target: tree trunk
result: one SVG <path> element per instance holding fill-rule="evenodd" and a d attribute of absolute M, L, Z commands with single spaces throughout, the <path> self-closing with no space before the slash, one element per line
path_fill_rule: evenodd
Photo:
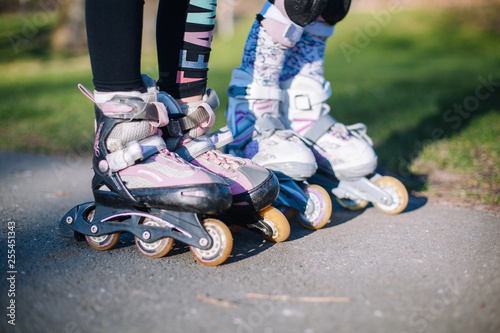
<path fill-rule="evenodd" d="M 85 24 L 85 0 L 74 0 L 70 1 L 65 1 L 59 6 L 60 20 L 51 37 L 52 47 L 56 50 L 75 52 L 80 52 L 85 50 L 87 46 Z"/>

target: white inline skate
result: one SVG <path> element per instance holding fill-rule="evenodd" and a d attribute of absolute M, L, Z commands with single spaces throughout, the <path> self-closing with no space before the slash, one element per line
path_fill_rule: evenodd
<path fill-rule="evenodd" d="M 227 145 L 226 151 L 235 155 L 252 159 L 252 161 L 271 170 L 277 175 L 280 185 L 280 195 L 274 204 L 287 214 L 290 209 L 299 211 L 299 220 L 306 228 L 317 229 L 322 227 L 329 221 L 331 214 L 331 200 L 327 192 L 318 185 L 310 185 L 305 181 L 316 172 L 317 166 L 314 155 L 309 148 L 293 130 L 286 129 L 279 113 L 279 105 L 282 101 L 283 94 L 281 89 L 258 86 L 252 82 L 252 75 L 236 67 L 233 71 L 231 83 L 228 89 L 229 101 L 226 116 L 228 120 L 228 125 L 234 136 L 234 141 Z"/>
<path fill-rule="evenodd" d="M 330 107 L 325 103 L 331 94 L 330 84 L 326 81 L 320 82 L 313 78 L 301 74 L 279 84 L 285 93 L 285 97 L 281 112 L 285 115 L 289 126 L 301 135 L 308 143 L 316 158 L 318 165 L 318 172 L 309 181 L 322 186 L 329 190 L 343 207 L 352 210 L 364 209 L 369 202 L 383 212 L 389 214 L 398 214 L 406 208 L 408 201 L 408 194 L 406 189 L 400 181 L 390 176 L 384 176 L 374 173 L 377 163 L 377 157 L 372 147 L 372 141 L 366 133 L 366 126 L 360 123 L 348 126 L 339 123 L 329 115 Z"/>

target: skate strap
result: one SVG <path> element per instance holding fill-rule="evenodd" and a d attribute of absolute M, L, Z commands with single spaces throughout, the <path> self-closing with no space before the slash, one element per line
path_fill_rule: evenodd
<path fill-rule="evenodd" d="M 320 104 L 326 101 L 331 95 L 331 87 L 329 81 L 324 83 L 323 90 L 315 92 L 306 92 L 302 90 L 287 89 L 285 93 L 285 97 L 288 101 L 290 108 L 301 110 L 311 110 L 314 105 Z"/>
<path fill-rule="evenodd" d="M 215 114 L 213 110 L 219 106 L 219 100 L 214 90 L 208 89 L 203 102 L 197 103 L 183 105 L 182 107 L 177 107 L 177 112 L 169 112 L 170 116 L 170 123 L 166 127 L 168 132 L 171 137 L 180 137 L 187 131 L 200 127 L 205 128 L 211 127 L 215 122 Z"/>
<path fill-rule="evenodd" d="M 282 27 L 277 27 L 278 29 L 283 30 L 283 36 L 291 40 L 295 43 L 299 41 L 304 29 L 300 26 L 294 23 L 279 10 L 276 6 L 269 2 L 266 2 L 259 14 L 265 19 L 270 19 L 282 25 Z M 275 24 L 272 26 L 276 28 Z"/>
<path fill-rule="evenodd" d="M 304 27 L 304 31 L 314 36 L 325 37 L 329 37 L 333 35 L 334 31 L 334 25 L 331 25 L 326 22 L 322 21 L 318 19 L 318 20 L 315 21 L 309 24 Z"/>
<path fill-rule="evenodd" d="M 152 125 L 156 128 L 160 127 L 167 126 L 169 122 L 169 119 L 166 107 L 163 103 L 159 102 L 151 102 L 146 105 L 145 109 L 146 119 L 150 121 L 151 125 Z"/>
<path fill-rule="evenodd" d="M 111 118 L 133 120 L 148 120 L 152 126 L 156 128 L 167 125 L 169 121 L 168 114 L 165 105 L 160 102 L 145 102 L 137 98 L 129 98 L 129 97 L 117 95 L 102 105 L 101 109 L 104 115 Z"/>
<path fill-rule="evenodd" d="M 175 151 L 180 157 L 189 162 L 204 153 L 213 150 L 218 149 L 228 144 L 233 141 L 233 137 L 231 132 L 227 126 L 209 135 L 203 135 L 190 141 Z"/>
<path fill-rule="evenodd" d="M 351 125 L 346 126 L 346 125 L 337 122 L 335 119 L 328 115 L 323 115 L 315 122 L 312 125 L 307 131 L 308 132 L 301 134 L 304 138 L 313 142 L 317 142 L 319 138 L 329 131 L 336 131 L 341 135 L 345 137 L 352 136 L 365 141 L 371 146 L 373 145 L 373 141 L 371 139 L 367 134 L 367 130 L 366 125 L 362 123 L 358 123 Z"/>
<path fill-rule="evenodd" d="M 323 115 L 325 116 L 322 116 L 315 122 L 312 125 L 306 132 L 302 134 L 304 138 L 305 138 L 313 142 L 317 142 L 319 138 L 329 131 L 329 129 L 337 123 L 335 119 L 328 115 Z"/>
<path fill-rule="evenodd" d="M 165 143 L 161 137 L 155 135 L 139 141 L 132 141 L 128 143 L 126 147 L 117 151 L 108 154 L 106 157 L 109 169 L 113 172 L 117 172 L 135 164 L 139 160 L 144 160 L 162 150 L 166 148 Z"/>
<path fill-rule="evenodd" d="M 282 101 L 284 97 L 284 94 L 282 90 L 276 87 L 268 87 L 262 86 L 255 84 L 250 84 L 246 86 L 239 86 L 233 85 L 228 88 L 227 93 L 229 97 L 246 99 L 277 100 Z"/>
<path fill-rule="evenodd" d="M 267 132 L 269 131 L 274 132 L 276 130 L 284 130 L 285 126 L 283 124 L 278 118 L 274 117 L 266 116 L 268 117 L 264 117 L 257 119 L 254 126 L 256 130 L 260 133 Z"/>

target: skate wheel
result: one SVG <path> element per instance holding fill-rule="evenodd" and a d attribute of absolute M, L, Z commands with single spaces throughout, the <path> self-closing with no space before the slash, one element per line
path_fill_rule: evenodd
<path fill-rule="evenodd" d="M 277 243 L 285 241 L 289 237 L 290 233 L 290 226 L 288 221 L 281 211 L 276 208 L 270 206 L 258 212 L 258 215 L 262 218 L 264 223 L 272 228 L 273 232 L 273 236 L 271 237 L 266 236 L 266 239 Z"/>
<path fill-rule="evenodd" d="M 232 234 L 227 226 L 222 222 L 216 219 L 208 218 L 203 221 L 203 226 L 209 234 L 213 242 L 211 249 L 203 250 L 193 246 L 189 247 L 195 259 L 200 263 L 206 266 L 216 266 L 222 264 L 229 256 L 232 250 L 233 242 Z"/>
<path fill-rule="evenodd" d="M 367 206 L 369 202 L 365 200 L 359 199 L 354 200 L 350 199 L 342 198 L 338 198 L 336 197 L 337 202 L 343 207 L 349 210 L 354 211 L 363 209 Z"/>
<path fill-rule="evenodd" d="M 372 203 L 375 207 L 384 213 L 393 215 L 401 213 L 405 209 L 407 205 L 409 200 L 408 193 L 404 185 L 397 179 L 393 177 L 388 176 L 384 176 L 377 179 L 373 182 L 382 189 L 391 195 L 393 202 L 391 205 L 387 205 L 378 203 Z"/>
<path fill-rule="evenodd" d="M 331 216 L 332 212 L 332 204 L 331 199 L 328 193 L 325 189 L 320 186 L 316 185 L 308 185 L 304 190 L 304 192 L 308 198 L 308 202 L 307 207 L 305 212 L 299 214 L 299 220 L 302 225 L 306 228 L 310 229 L 315 230 L 322 228 L 329 220 Z"/>
<path fill-rule="evenodd" d="M 116 245 L 119 240 L 120 236 L 120 232 L 110 234 L 98 236 L 91 236 L 85 235 L 85 238 L 88 244 L 94 249 L 102 251 L 110 249 Z M 95 209 L 92 209 L 88 214 L 86 218 L 88 222 L 92 222 L 95 214 Z"/>
<path fill-rule="evenodd" d="M 137 247 L 141 253 L 147 257 L 152 258 L 160 258 L 166 255 L 172 248 L 174 243 L 174 239 L 169 237 L 163 238 L 151 243 L 147 243 L 141 240 L 139 237 L 135 236 L 135 242 Z M 166 223 L 160 220 L 154 220 L 147 217 L 142 224 L 144 225 L 158 227 L 167 227 Z"/>

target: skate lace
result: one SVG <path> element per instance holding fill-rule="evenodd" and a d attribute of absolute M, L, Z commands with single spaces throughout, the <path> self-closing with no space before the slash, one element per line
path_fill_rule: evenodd
<path fill-rule="evenodd" d="M 239 168 L 239 167 L 242 163 L 237 158 L 230 155 L 220 153 L 220 152 L 216 150 L 206 151 L 203 155 L 206 159 L 212 163 L 216 164 L 223 167 L 228 170 L 235 170 Z"/>
<path fill-rule="evenodd" d="M 351 136 L 352 136 L 365 141 L 372 146 L 373 142 L 366 132 L 367 129 L 365 124 L 361 123 L 357 123 L 352 125 L 347 126 L 341 123 L 336 123 L 331 127 L 331 131 L 332 135 L 337 136 L 343 139 L 347 140 Z"/>
<path fill-rule="evenodd" d="M 159 151 L 159 154 L 163 155 L 163 156 L 172 158 L 174 160 L 179 163 L 185 163 L 185 162 L 179 155 L 174 152 L 172 152 L 167 149 L 164 149 Z"/>

